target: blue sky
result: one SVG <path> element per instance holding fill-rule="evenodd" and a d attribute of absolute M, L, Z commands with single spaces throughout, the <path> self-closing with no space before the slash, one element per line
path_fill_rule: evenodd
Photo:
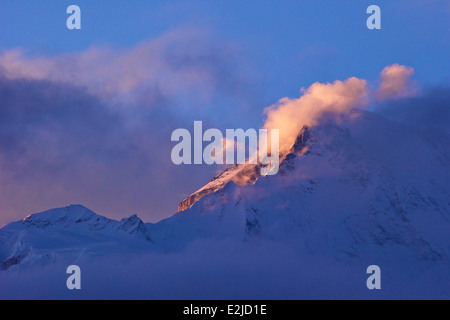
<path fill-rule="evenodd" d="M 147 1 L 60 0 L 30 1 L 3 0 L 0 5 L 0 52 L 6 53 L 18 48 L 22 50 L 21 62 L 31 61 L 24 68 L 32 69 L 38 58 L 53 61 L 63 57 L 63 66 L 76 74 L 79 60 L 69 58 L 95 48 L 107 48 L 112 52 L 104 55 L 107 59 L 127 61 L 128 73 L 118 73 L 119 77 L 137 73 L 146 60 L 138 60 L 140 43 L 150 43 L 145 52 L 150 55 L 161 48 L 169 53 L 153 58 L 153 63 L 169 64 L 159 74 L 150 76 L 138 97 L 130 103 L 130 96 L 122 97 L 121 104 L 149 106 L 145 108 L 126 108 L 127 117 L 135 119 L 114 132 L 118 115 L 90 113 L 86 118 L 93 128 L 87 130 L 92 139 L 91 152 L 79 147 L 74 135 L 64 136 L 74 149 L 96 160 L 85 167 L 87 173 L 104 171 L 104 176 L 95 181 L 80 177 L 79 185 L 67 186 L 84 169 L 68 174 L 62 169 L 73 154 L 56 152 L 54 158 L 48 159 L 37 155 L 29 174 L 24 168 L 8 166 L 2 169 L 9 175 L 3 181 L 22 179 L 31 189 L 10 186 L 8 192 L 3 191 L 3 211 L 9 213 L 0 217 L 0 224 L 22 217 L 29 213 L 71 203 L 81 203 L 102 214 L 118 218 L 136 212 L 147 221 L 155 221 L 175 213 L 178 201 L 207 182 L 217 169 L 209 167 L 182 168 L 165 166 L 158 171 L 158 166 L 168 161 L 171 131 L 179 126 L 190 127 L 194 120 L 204 120 L 217 127 L 260 127 L 264 122 L 263 109 L 284 97 L 299 97 L 301 88 L 316 82 L 329 82 L 354 76 L 365 79 L 375 87 L 381 70 L 388 65 L 396 63 L 414 68 L 414 77 L 420 87 L 448 86 L 450 80 L 448 55 L 450 47 L 450 2 L 445 0 L 307 1 Z M 37 84 L 35 79 L 23 85 L 29 93 L 53 95 L 60 91 L 69 92 L 60 99 L 65 106 L 64 99 L 81 99 L 69 109 L 63 109 L 55 101 L 55 121 L 62 121 L 56 114 L 62 110 L 72 118 L 62 118 L 64 125 L 86 127 L 83 118 L 93 105 L 102 108 L 118 102 L 79 89 L 69 88 L 62 75 L 56 74 L 48 85 Z M 70 31 L 66 27 L 66 8 L 73 3 L 81 7 L 83 29 Z M 366 29 L 366 8 L 373 3 L 379 5 L 382 13 L 382 30 Z M 16 93 L 17 99 L 23 95 L 16 84 L 5 80 L 4 87 Z M 85 66 L 85 73 L 75 85 L 95 82 Z M 59 181 L 57 191 L 44 192 L 42 187 L 53 180 Z M 12 132 L 0 144 L 9 147 L 18 139 Z M 24 118 L 11 110 L 4 119 L 17 121 Z M 38 107 L 39 123 L 49 115 Z M 119 172 L 117 179 L 103 180 L 113 172 Z M 100 122 L 105 128 L 104 132 L 92 129 Z M 137 142 L 151 135 L 155 137 L 142 144 Z M 153 154 L 143 152 L 152 148 L 161 152 Z M 122 153 L 135 154 L 130 158 L 120 158 Z M 30 123 L 20 123 L 16 126 L 30 128 Z M 83 183 L 93 185 L 92 189 L 83 188 Z M 131 52 L 129 56 L 121 57 L 120 52 Z M 16 147 L 18 160 L 23 158 Z M 112 141 L 113 134 L 122 138 Z M 14 105 L 27 105 L 23 100 Z"/>
<path fill-rule="evenodd" d="M 103 1 L 70 1 L 48 0 L 44 1 L 2 1 L 0 15 L 0 47 L 4 49 L 22 47 L 34 54 L 54 54 L 82 51 L 94 45 L 105 45 L 121 48 L 131 47 L 143 40 L 157 36 L 171 29 L 195 26 L 210 30 L 220 39 L 233 42 L 249 58 L 272 86 L 275 78 L 285 94 L 296 94 L 299 86 L 306 86 L 315 81 L 329 81 L 354 75 L 374 79 L 381 68 L 393 62 L 414 66 L 418 79 L 429 82 L 438 82 L 448 78 L 448 63 L 446 59 L 449 50 L 449 2 L 444 0 L 366 1 L 264 1 L 155 1 Z M 69 4 L 78 4 L 82 10 L 82 30 L 76 33 L 65 29 L 65 10 Z M 382 30 L 370 31 L 364 26 L 368 15 L 364 12 L 369 4 L 378 4 L 382 10 Z"/>

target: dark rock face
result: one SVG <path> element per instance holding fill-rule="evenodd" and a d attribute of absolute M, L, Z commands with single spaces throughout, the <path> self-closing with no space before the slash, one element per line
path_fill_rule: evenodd
<path fill-rule="evenodd" d="M 3 270 L 8 270 L 11 266 L 19 264 L 22 261 L 23 257 L 19 255 L 20 256 L 15 256 L 6 260 L 0 265 L 0 269 Z"/>

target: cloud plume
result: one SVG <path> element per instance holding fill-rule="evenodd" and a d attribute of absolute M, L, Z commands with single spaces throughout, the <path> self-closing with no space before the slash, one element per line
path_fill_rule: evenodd
<path fill-rule="evenodd" d="M 332 83 L 314 83 L 307 89 L 302 89 L 303 95 L 297 99 L 284 98 L 274 105 L 266 108 L 267 119 L 264 125 L 264 128 L 280 130 L 280 152 L 286 152 L 291 148 L 298 134 L 303 126 L 312 126 L 317 125 L 323 115 L 330 114 L 346 113 L 354 107 L 367 105 L 368 101 L 368 96 L 367 81 L 352 77 L 344 81 L 336 81 Z"/>
<path fill-rule="evenodd" d="M 384 68 L 381 73 L 379 81 L 380 83 L 379 88 L 375 90 L 373 94 L 367 84 L 367 80 L 352 77 L 344 81 L 337 80 L 332 83 L 322 83 L 316 82 L 306 89 L 301 89 L 302 94 L 300 98 L 294 99 L 285 97 L 279 100 L 277 104 L 271 106 L 265 109 L 267 116 L 264 128 L 280 129 L 280 152 L 284 153 L 289 151 L 296 139 L 298 134 L 303 126 L 316 126 L 324 116 L 329 115 L 345 114 L 355 107 L 366 107 L 373 102 L 372 96 L 378 102 L 382 103 L 402 98 L 415 97 L 418 93 L 411 78 L 414 73 L 414 69 L 407 66 L 396 64 L 392 64 Z"/>

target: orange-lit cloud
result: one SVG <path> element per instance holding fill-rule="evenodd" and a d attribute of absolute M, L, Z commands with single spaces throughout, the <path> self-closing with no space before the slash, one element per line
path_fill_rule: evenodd
<path fill-rule="evenodd" d="M 412 96 L 416 94 L 416 90 L 412 82 L 411 77 L 414 73 L 414 69 L 410 67 L 402 65 L 397 64 L 393 64 L 389 66 L 387 66 L 383 69 L 380 76 L 380 85 L 375 94 L 375 98 L 380 101 L 383 100 Z"/>
<path fill-rule="evenodd" d="M 297 99 L 283 98 L 275 105 L 266 108 L 267 119 L 263 128 L 280 129 L 280 153 L 288 151 L 293 145 L 298 134 L 303 126 L 313 126 L 317 124 L 322 116 L 329 113 L 336 114 L 349 112 L 353 107 L 360 105 L 367 105 L 368 101 L 368 92 L 366 80 L 351 77 L 345 81 L 336 81 L 332 83 L 323 84 L 318 82 L 313 84 L 307 89 L 302 89 L 303 95 Z"/>

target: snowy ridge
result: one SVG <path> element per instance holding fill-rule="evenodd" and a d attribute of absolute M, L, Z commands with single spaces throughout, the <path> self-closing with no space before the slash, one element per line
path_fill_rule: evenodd
<path fill-rule="evenodd" d="M 437 266 L 440 271 L 430 272 L 441 279 L 449 279 L 441 270 L 448 270 L 450 262 L 450 169 L 450 138 L 447 133 L 434 130 L 418 130 L 392 122 L 369 112 L 355 110 L 349 115 L 326 121 L 315 127 L 302 129 L 290 153 L 282 157 L 278 175 L 260 177 L 255 166 L 236 166 L 219 175 L 189 198 L 175 215 L 157 223 L 144 223 L 135 215 L 119 221 L 100 216 L 79 205 L 49 210 L 10 224 L 0 229 L 0 266 L 5 270 L 31 268 L 64 260 L 72 263 L 87 257 L 136 254 L 152 252 L 180 252 L 195 242 L 222 243 L 226 239 L 257 246 L 261 243 L 275 243 L 295 252 L 301 261 L 323 257 L 340 264 L 339 268 L 356 265 L 360 269 L 375 263 L 401 274 L 407 270 L 410 277 L 415 277 Z"/>
<path fill-rule="evenodd" d="M 260 164 L 239 164 L 229 168 L 212 178 L 210 182 L 192 194 L 181 202 L 180 202 L 177 213 L 190 208 L 198 201 L 205 196 L 221 189 L 228 183 L 232 181 L 237 184 L 242 186 L 254 184 L 261 175 L 260 172 Z M 300 151 L 303 149 L 304 145 L 309 137 L 309 133 L 308 128 L 303 128 L 300 133 L 290 153 Z M 283 161 L 287 155 L 285 154 L 280 154 L 280 164 L 283 165 Z"/>
<path fill-rule="evenodd" d="M 243 164 L 241 165 L 235 165 L 232 167 L 227 169 L 222 173 L 216 176 L 207 184 L 182 201 L 178 207 L 178 212 L 180 212 L 190 208 L 194 203 L 198 201 L 205 196 L 218 190 L 224 187 L 228 182 L 232 181 L 241 185 L 246 185 L 253 184 L 260 177 L 258 165 L 252 164 Z"/>
<path fill-rule="evenodd" d="M 18 265 L 25 266 L 55 262 L 59 256 L 67 256 L 71 258 L 85 254 L 99 255 L 119 251 L 134 251 L 139 248 L 145 249 L 153 247 L 152 240 L 143 222 L 136 215 L 117 221 L 96 214 L 90 210 L 80 205 L 71 205 L 63 208 L 53 209 L 28 216 L 22 220 L 7 225 L 0 230 L 0 268 L 4 270 L 14 268 Z"/>

